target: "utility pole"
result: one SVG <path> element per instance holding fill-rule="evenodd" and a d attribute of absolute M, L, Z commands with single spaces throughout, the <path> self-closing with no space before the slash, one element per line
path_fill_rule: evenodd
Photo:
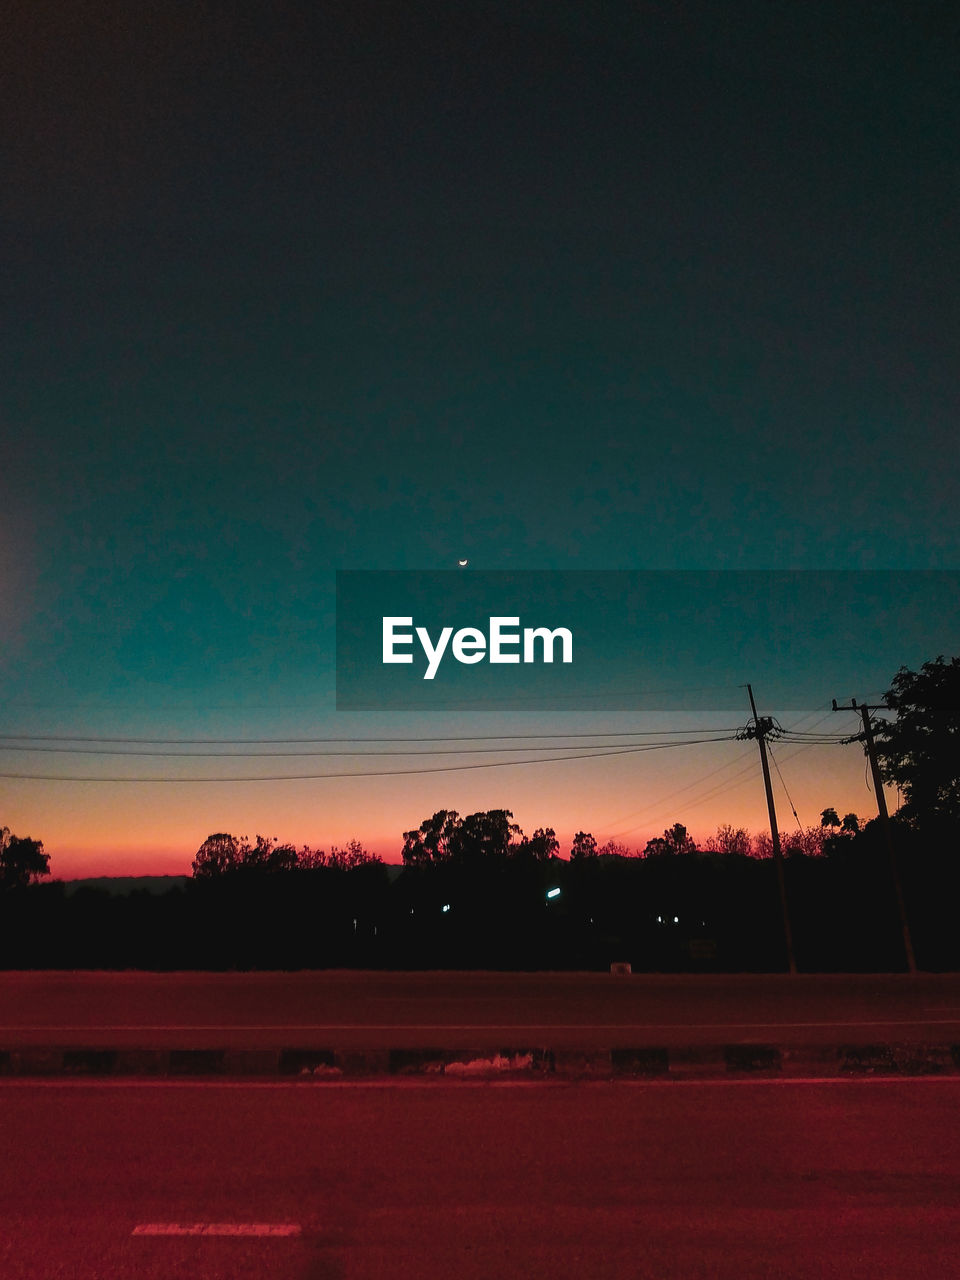
<path fill-rule="evenodd" d="M 774 723 L 769 717 L 759 718 L 751 685 L 746 684 L 753 715 L 753 724 L 741 732 L 745 738 L 755 737 L 758 741 L 770 826 L 774 860 L 775 864 L 789 972 L 794 976 L 797 972 L 797 968 L 790 917 L 787 900 L 784 863 L 775 809 L 766 748 L 766 738 L 774 727 Z"/>
<path fill-rule="evenodd" d="M 831 703 L 834 711 L 852 710 L 861 713 L 863 728 L 863 739 L 870 765 L 880 821 L 888 853 L 891 876 L 897 902 L 903 945 L 908 970 L 912 975 L 917 973 L 917 969 L 910 928 L 904 899 L 897 855 L 876 753 L 870 716 L 870 710 L 888 710 L 884 707 L 870 707 L 866 704 L 858 704 L 852 698 L 849 708 L 838 706 L 835 698 Z"/>

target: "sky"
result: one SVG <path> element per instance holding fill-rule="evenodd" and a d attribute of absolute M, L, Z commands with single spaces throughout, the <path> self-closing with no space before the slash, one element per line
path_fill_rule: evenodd
<path fill-rule="evenodd" d="M 55 876 L 183 872 L 206 834 L 223 830 L 326 846 L 353 838 L 396 860 L 403 832 L 437 809 L 511 808 L 521 825 L 641 843 L 677 819 L 702 837 L 724 820 L 759 830 L 767 821 L 754 744 L 732 741 L 615 757 L 505 765 L 508 755 L 424 757 L 427 738 L 536 733 L 605 735 L 744 724 L 705 682 L 701 707 L 669 716 L 637 710 L 337 712 L 334 697 L 336 570 L 484 570 L 923 570 L 960 568 L 957 447 L 959 27 L 950 3 L 581 3 L 488 0 L 124 6 L 91 0 L 71 6 L 13 4 L 0 57 L 0 219 L 3 502 L 0 506 L 0 698 L 8 741 L 0 756 L 0 823 L 44 841 Z M 88 754 L 133 745 L 75 739 L 157 738 L 140 749 L 183 751 L 182 741 L 280 738 L 403 738 L 391 756 L 180 760 Z M 805 826 L 827 805 L 873 813 L 858 747 L 780 747 L 784 783 Z M 863 636 L 864 688 L 826 688 L 810 708 L 761 707 L 786 723 L 838 733 L 831 697 L 880 698 L 870 635 Z M 442 768 L 443 772 L 272 782 L 209 779 Z M 914 666 L 943 650 L 932 624 L 929 651 L 906 645 L 901 661 Z M 751 676 L 731 667 L 726 693 Z M 783 790 L 781 826 L 795 823 Z"/>

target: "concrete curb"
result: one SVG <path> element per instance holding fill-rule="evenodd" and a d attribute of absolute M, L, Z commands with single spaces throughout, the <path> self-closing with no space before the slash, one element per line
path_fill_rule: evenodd
<path fill-rule="evenodd" d="M 774 1076 L 780 1078 L 960 1075 L 960 1044 L 921 1045 L 896 1043 L 801 1046 L 738 1043 L 690 1047 L 640 1046 L 632 1048 L 574 1050 L 527 1047 L 444 1049 L 387 1048 L 374 1050 L 309 1049 L 294 1047 L 279 1050 L 195 1049 L 112 1049 L 73 1047 L 29 1047 L 0 1050 L 0 1077 L 175 1077 L 182 1078 L 239 1077 L 319 1081 L 396 1077 L 444 1079 L 638 1079 L 683 1080 Z"/>

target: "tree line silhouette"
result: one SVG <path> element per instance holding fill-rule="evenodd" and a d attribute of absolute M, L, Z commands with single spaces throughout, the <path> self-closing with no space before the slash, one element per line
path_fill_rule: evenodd
<path fill-rule="evenodd" d="M 388 865 L 356 841 L 327 850 L 217 832 L 200 844 L 189 882 L 159 895 L 138 889 L 121 898 L 88 886 L 71 893 L 62 882 L 40 883 L 50 870 L 41 842 L 0 830 L 0 966 L 68 968 L 423 968 L 594 969 L 625 961 L 640 969 L 776 970 L 784 966 L 784 946 L 769 836 L 724 824 L 699 848 L 679 821 L 635 851 L 578 831 L 564 859 L 554 830 L 544 826 L 526 837 L 507 808 L 461 815 L 442 809 L 403 834 L 400 865 Z M 919 965 L 930 970 L 960 968 L 960 934 L 953 919 L 960 880 L 960 659 L 938 659 L 914 673 L 901 668 L 886 699 L 898 718 L 875 727 L 884 778 L 900 786 L 904 802 L 892 823 Z M 879 822 L 826 807 L 818 824 L 784 837 L 788 897 L 800 966 L 807 970 L 896 970 L 903 967 L 896 903 Z"/>

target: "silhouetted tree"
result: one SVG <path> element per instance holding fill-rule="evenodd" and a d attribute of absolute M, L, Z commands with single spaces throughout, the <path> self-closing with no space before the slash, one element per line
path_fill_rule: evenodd
<path fill-rule="evenodd" d="M 240 841 L 233 835 L 226 833 L 216 833 L 207 837 L 197 851 L 192 864 L 192 873 L 195 878 L 215 877 L 236 869 L 239 864 L 239 855 Z"/>
<path fill-rule="evenodd" d="M 12 835 L 8 827 L 1 827 L 0 832 L 0 891 L 24 887 L 41 876 L 49 875 L 49 855 L 44 853 L 42 841 Z"/>
<path fill-rule="evenodd" d="M 441 810 L 422 823 L 418 829 L 404 833 L 404 842 L 402 852 L 403 863 L 408 866 L 425 865 L 447 861 L 451 854 L 451 839 L 460 824 L 459 816 L 456 811 Z"/>
<path fill-rule="evenodd" d="M 278 872 L 296 869 L 298 865 L 298 854 L 291 845 L 278 845 L 275 837 L 269 838 L 257 834 L 255 842 L 252 846 L 245 836 L 237 837 L 228 833 L 217 833 L 208 837 L 200 847 L 193 861 L 192 867 L 194 878 L 211 878 L 238 872 Z"/>
<path fill-rule="evenodd" d="M 475 864 L 506 860 L 514 847 L 514 841 L 523 835 L 519 826 L 511 821 L 513 813 L 506 810 L 489 810 L 468 815 L 452 830 L 449 841 L 450 853 L 455 861 L 465 864 Z"/>
<path fill-rule="evenodd" d="M 422 866 L 448 862 L 461 865 L 472 865 L 504 859 L 522 848 L 522 833 L 518 825 L 510 821 L 514 815 L 508 810 L 495 810 L 473 813 L 461 819 L 455 811 L 440 810 L 422 823 L 418 829 L 405 832 L 402 853 L 403 863 L 408 866 Z M 555 833 L 540 831 L 540 841 L 555 840 Z"/>
<path fill-rule="evenodd" d="M 596 857 L 598 848 L 597 841 L 591 833 L 576 832 L 571 846 L 570 855 L 571 861 L 587 858 Z"/>
<path fill-rule="evenodd" d="M 828 840 L 827 829 L 820 825 L 802 828 L 798 830 L 784 832 L 781 836 L 781 844 L 782 852 L 787 856 L 793 856 L 800 855 L 810 857 L 819 857 L 824 853 L 826 840 Z"/>
<path fill-rule="evenodd" d="M 298 865 L 298 856 L 296 850 L 289 844 L 277 844 L 277 837 L 267 838 L 257 834 L 255 845 L 251 846 L 244 840 L 240 847 L 240 855 L 239 870 L 261 873 L 272 873 L 295 870 Z"/>
<path fill-rule="evenodd" d="M 344 848 L 332 846 L 325 865 L 342 870 L 351 870 L 358 867 L 383 862 L 379 855 L 366 851 L 358 840 L 350 840 Z"/>
<path fill-rule="evenodd" d="M 628 858 L 634 856 L 633 853 L 629 847 L 615 840 L 610 840 L 598 848 L 597 855 L 601 857 L 614 858 Z"/>
<path fill-rule="evenodd" d="M 313 871 L 321 869 L 327 866 L 328 856 L 325 850 L 304 845 L 297 851 L 297 869 Z"/>
<path fill-rule="evenodd" d="M 707 839 L 704 848 L 706 852 L 747 856 L 751 855 L 751 840 L 750 833 L 743 827 L 734 827 L 730 824 L 725 823 L 718 826 L 715 836 Z"/>
<path fill-rule="evenodd" d="M 878 760 L 884 780 L 900 787 L 905 798 L 898 817 L 915 827 L 930 822 L 955 825 L 960 823 L 960 657 L 954 657 L 948 662 L 940 655 L 935 662 L 925 662 L 918 673 L 901 666 L 885 696 L 885 704 L 896 713 L 896 720 L 878 722 L 874 732 Z"/>
<path fill-rule="evenodd" d="M 772 858 L 773 854 L 773 844 L 771 835 L 769 831 L 759 831 L 753 836 L 752 843 L 752 856 L 758 859 L 763 859 Z"/>
<path fill-rule="evenodd" d="M 685 826 L 679 822 L 665 830 L 661 837 L 656 837 L 647 842 L 644 852 L 644 857 L 682 854 L 698 852 L 695 841 L 689 835 Z"/>
<path fill-rule="evenodd" d="M 554 829 L 550 828 L 539 828 L 530 836 L 523 839 L 517 849 L 517 853 L 522 856 L 527 856 L 538 862 L 546 862 L 556 855 L 559 845 Z"/>
<path fill-rule="evenodd" d="M 825 808 L 821 813 L 820 827 L 829 834 L 827 838 L 832 838 L 841 834 L 845 836 L 856 835 L 860 830 L 861 823 L 858 815 L 852 812 L 848 813 L 841 819 L 838 814 L 836 808 Z"/>

